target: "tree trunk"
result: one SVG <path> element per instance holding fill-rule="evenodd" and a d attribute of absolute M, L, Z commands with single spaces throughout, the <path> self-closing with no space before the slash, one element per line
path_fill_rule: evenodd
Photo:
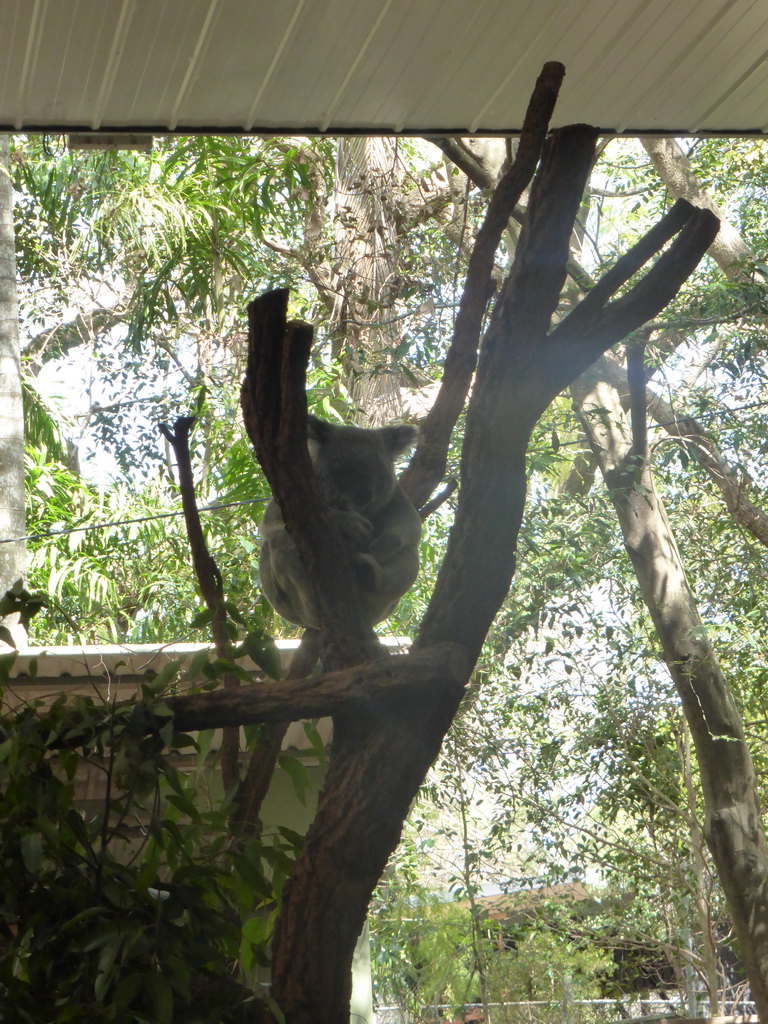
<path fill-rule="evenodd" d="M 754 998 L 761 1020 L 768 1020 L 768 854 L 753 764 L 743 731 L 741 717 L 700 618 L 662 502 L 655 491 L 646 459 L 638 453 L 625 419 L 618 391 L 606 382 L 599 362 L 579 379 L 572 388 L 617 514 L 629 557 L 683 707 L 697 753 L 706 812 L 705 833 L 727 901 Z"/>
<path fill-rule="evenodd" d="M 690 735 L 690 730 L 684 721 L 680 743 L 680 758 L 688 808 L 688 822 L 690 842 L 690 868 L 694 881 L 694 903 L 699 924 L 701 959 L 700 975 L 705 985 L 709 1002 L 709 1016 L 718 1016 L 720 1012 L 716 939 L 712 926 L 711 904 L 708 898 L 708 881 L 710 877 L 706 856 L 706 842 L 697 811 L 697 788 L 694 781 Z"/>
<path fill-rule="evenodd" d="M 458 508 L 438 582 L 411 655 L 400 656 L 390 672 L 360 606 L 352 559 L 317 492 L 306 446 L 305 372 L 312 335 L 306 324 L 286 324 L 287 292 L 271 293 L 250 305 L 249 367 L 240 393 L 246 428 L 296 546 L 312 578 L 320 618 L 322 659 L 332 671 L 309 688 L 341 681 L 352 691 L 346 707 L 336 705 L 329 769 L 316 814 L 284 891 L 273 943 L 272 995 L 288 1024 L 338 1024 L 348 1016 L 353 948 L 364 923 L 369 899 L 399 838 L 405 816 L 456 712 L 487 632 L 509 588 L 515 568 L 515 549 L 525 502 L 527 444 L 535 423 L 554 397 L 608 348 L 660 311 L 675 295 L 714 238 L 718 224 L 713 215 L 681 201 L 608 272 L 565 320 L 550 330 L 566 276 L 570 237 L 594 157 L 597 130 L 581 124 L 545 135 L 564 70 L 553 61 L 540 74 L 527 114 L 516 157 L 488 207 L 505 227 L 507 205 L 517 203 L 541 155 L 512 268 L 498 295 L 480 351 L 475 385 L 467 412 Z M 453 390 L 449 405 L 458 417 L 475 361 L 482 317 L 489 295 L 486 260 L 470 260 L 468 287 L 479 291 L 463 305 L 465 325 L 453 340 L 440 393 Z M 427 419 L 413 462 L 424 467 L 409 478 L 409 496 L 434 486 L 433 473 L 445 456 L 454 422 L 439 397 Z M 207 726 L 216 726 L 215 708 L 222 694 L 196 695 L 196 709 L 208 705 Z M 611 302 L 631 277 L 666 246 L 663 253 L 640 281 Z M 370 691 L 371 676 L 400 695 L 396 701 Z M 170 698 L 178 728 L 184 729 L 180 698 Z M 495 235 L 487 221 L 477 236 L 488 244 Z M 436 458 L 419 459 L 430 445 Z M 426 679 L 413 670 L 427 665 Z M 301 717 L 284 707 L 284 718 Z"/>
<path fill-rule="evenodd" d="M 403 820 L 456 712 L 473 665 L 514 573 L 516 542 L 524 510 L 527 442 L 537 419 L 562 387 L 584 370 L 600 352 L 662 308 L 695 265 L 717 228 L 713 217 L 682 205 L 651 231 L 597 287 L 582 312 L 549 334 L 565 276 L 570 235 L 593 158 L 596 132 L 584 125 L 558 131 L 548 143 L 536 178 L 514 267 L 497 301 L 483 345 L 475 387 L 468 411 L 459 506 L 443 568 L 413 653 L 401 661 L 397 682 L 408 682 L 411 663 L 435 655 L 430 686 L 401 690 L 402 702 L 358 701 L 356 710 L 336 712 L 329 771 L 315 818 L 285 890 L 273 946 L 272 994 L 290 1024 L 339 1024 L 349 1009 L 351 959 L 372 892 L 400 836 Z M 339 614 L 349 614 L 323 648 L 338 665 L 354 663 L 366 633 L 355 616 L 354 585 L 337 586 L 344 555 L 325 556 L 333 542 L 324 529 L 302 466 L 301 427 L 286 412 L 299 404 L 299 381 L 290 376 L 295 327 L 276 329 L 284 341 L 284 353 L 267 351 L 266 363 L 289 368 L 280 386 L 271 385 L 258 357 L 265 340 L 252 344 L 242 402 L 250 434 L 301 554 L 313 568 L 319 601 L 327 601 L 330 626 Z M 644 278 L 616 302 L 605 305 L 618 288 L 678 231 L 679 236 Z M 369 670 L 361 666 L 354 672 L 355 688 L 363 693 Z M 264 410 L 274 408 L 278 426 Z M 279 488 L 297 489 L 293 499 Z M 251 322 L 259 320 L 254 303 Z"/>
<path fill-rule="evenodd" d="M 19 340 L 14 225 L 13 220 L 13 195 L 9 169 L 9 136 L 0 136 L 0 539 L 22 538 L 25 533 L 23 422 L 20 345 Z M 11 540 L 0 545 L 0 595 L 24 575 L 26 564 L 26 549 L 24 540 Z M 26 632 L 19 624 L 11 624 L 11 630 L 18 644 L 26 641 Z"/>
<path fill-rule="evenodd" d="M 342 290 L 332 317 L 332 325 L 343 337 L 342 355 L 348 374 L 350 397 L 360 411 L 361 425 L 376 427 L 403 416 L 401 389 L 406 379 L 398 368 L 395 353 L 400 340 L 399 324 L 394 319 L 394 304 L 400 287 L 396 271 L 398 264 L 398 236 L 391 194 L 398 177 L 397 145 L 386 138 L 349 137 L 341 139 L 338 146 L 335 194 L 337 201 L 335 222 L 336 244 L 336 262 L 343 267 L 341 284 Z"/>
<path fill-rule="evenodd" d="M 735 279 L 739 277 L 740 262 L 751 257 L 752 253 L 735 228 L 728 222 L 713 199 L 701 186 L 686 155 L 676 140 L 668 137 L 647 137 L 642 141 L 661 180 L 675 199 L 683 198 L 702 208 L 709 208 L 720 219 L 720 230 L 710 249 L 710 254 L 729 279 Z"/>

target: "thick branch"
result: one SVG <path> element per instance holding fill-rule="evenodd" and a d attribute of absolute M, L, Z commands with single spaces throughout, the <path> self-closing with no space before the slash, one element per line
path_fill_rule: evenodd
<path fill-rule="evenodd" d="M 374 707 L 379 704 L 397 707 L 405 696 L 435 695 L 450 687 L 463 687 L 472 669 L 465 653 L 454 644 L 444 644 L 415 653 L 398 655 L 342 670 L 277 683 L 257 680 L 237 691 L 217 691 L 169 697 L 164 701 L 173 714 L 175 729 L 182 732 L 266 722 L 288 722 Z"/>
<path fill-rule="evenodd" d="M 493 188 L 494 178 L 481 159 L 474 153 L 459 139 L 452 137 L 433 137 L 429 140 L 434 143 L 457 168 L 462 171 L 470 181 L 482 190 Z"/>
<path fill-rule="evenodd" d="M 752 253 L 737 231 L 727 220 L 709 193 L 702 188 L 692 169 L 688 158 L 676 140 L 668 137 L 646 137 L 642 143 L 663 183 L 674 197 L 686 199 L 697 207 L 710 209 L 720 221 L 720 228 L 709 249 L 709 253 L 729 279 L 738 279 L 741 262 L 751 257 Z"/>
<path fill-rule="evenodd" d="M 443 566 L 417 642 L 430 645 L 446 638 L 461 643 L 476 657 L 491 623 L 507 592 L 515 569 L 515 550 L 525 500 L 525 459 L 529 434 L 542 410 L 560 389 L 537 380 L 539 354 L 565 278 L 571 231 L 592 162 L 597 131 L 584 125 L 555 132 L 549 141 L 532 189 L 526 224 L 521 235 L 513 267 L 498 299 L 483 344 L 475 386 L 467 415 L 458 509 Z"/>
<path fill-rule="evenodd" d="M 768 547 L 768 515 L 749 498 L 751 485 L 747 477 L 729 465 L 718 450 L 717 446 L 692 416 L 677 416 L 669 405 L 657 397 L 650 405 L 650 411 L 670 435 L 679 439 L 704 469 L 718 488 L 734 521 L 747 530 L 763 545 Z"/>
<path fill-rule="evenodd" d="M 545 347 L 546 357 L 540 365 L 548 378 L 554 375 L 564 386 L 586 369 L 605 350 L 660 312 L 675 296 L 682 285 L 696 267 L 718 230 L 718 221 L 710 211 L 696 209 L 687 204 L 687 209 L 676 204 L 676 208 L 688 214 L 682 229 L 672 243 L 637 284 L 622 296 L 606 306 L 590 300 L 591 292 L 552 332 Z M 629 266 L 644 262 L 655 252 L 670 223 L 664 218 L 667 223 L 664 231 L 657 233 L 653 228 L 627 255 L 630 259 Z M 615 290 L 612 284 L 605 289 L 611 293 Z M 603 278 L 594 288 L 600 290 Z"/>
<path fill-rule="evenodd" d="M 583 329 L 616 293 L 625 284 L 683 228 L 691 217 L 694 208 L 684 200 L 680 200 L 636 243 L 600 278 L 594 286 L 564 320 L 563 325 L 568 324 L 571 331 Z"/>
<path fill-rule="evenodd" d="M 92 341 L 95 336 L 111 329 L 127 319 L 126 311 L 106 308 L 97 308 L 89 312 L 77 314 L 73 320 L 59 324 L 40 333 L 30 340 L 24 349 L 23 356 L 33 367 L 35 372 L 46 362 L 65 355 L 74 348 Z"/>

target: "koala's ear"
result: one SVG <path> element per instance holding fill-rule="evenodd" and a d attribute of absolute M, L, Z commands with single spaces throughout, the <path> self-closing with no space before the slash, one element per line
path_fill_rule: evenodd
<path fill-rule="evenodd" d="M 307 433 L 308 441 L 316 442 L 318 444 L 323 444 L 329 439 L 332 429 L 332 425 L 311 414 L 307 415 Z"/>
<path fill-rule="evenodd" d="M 404 451 L 415 443 L 418 433 L 417 429 L 410 425 L 402 424 L 400 425 L 392 426 L 381 428 L 379 432 L 383 440 L 387 452 L 394 458 L 403 453 Z"/>

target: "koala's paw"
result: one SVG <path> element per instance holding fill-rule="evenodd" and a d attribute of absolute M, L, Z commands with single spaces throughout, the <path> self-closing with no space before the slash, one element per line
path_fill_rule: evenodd
<path fill-rule="evenodd" d="M 365 547 L 371 535 L 373 528 L 369 519 L 357 512 L 352 511 L 332 510 L 334 521 L 343 534 L 345 540 L 353 550 Z"/>
<path fill-rule="evenodd" d="M 367 591 L 374 591 L 378 589 L 378 585 L 380 573 L 380 566 L 376 559 L 370 554 L 363 552 L 358 552 L 354 557 L 355 568 L 359 579 L 363 587 Z"/>
<path fill-rule="evenodd" d="M 374 538 L 368 546 L 367 550 L 379 563 L 383 564 L 388 562 L 396 556 L 403 548 L 403 543 L 400 537 L 396 533 L 390 532 L 385 532 Z"/>

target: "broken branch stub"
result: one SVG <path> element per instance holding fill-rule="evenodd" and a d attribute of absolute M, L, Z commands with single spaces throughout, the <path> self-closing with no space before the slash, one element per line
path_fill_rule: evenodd
<path fill-rule="evenodd" d="M 326 505 L 318 491 L 307 445 L 306 372 L 313 336 L 312 326 L 298 321 L 286 322 L 288 291 L 283 289 L 265 294 L 249 304 L 249 345 L 247 369 L 240 393 L 245 426 L 283 518 L 314 585 L 316 603 L 321 619 L 325 665 L 336 667 L 381 656 L 381 649 L 365 616 L 363 602 L 358 599 L 358 585 L 350 555 L 339 532 L 332 525 Z"/>

